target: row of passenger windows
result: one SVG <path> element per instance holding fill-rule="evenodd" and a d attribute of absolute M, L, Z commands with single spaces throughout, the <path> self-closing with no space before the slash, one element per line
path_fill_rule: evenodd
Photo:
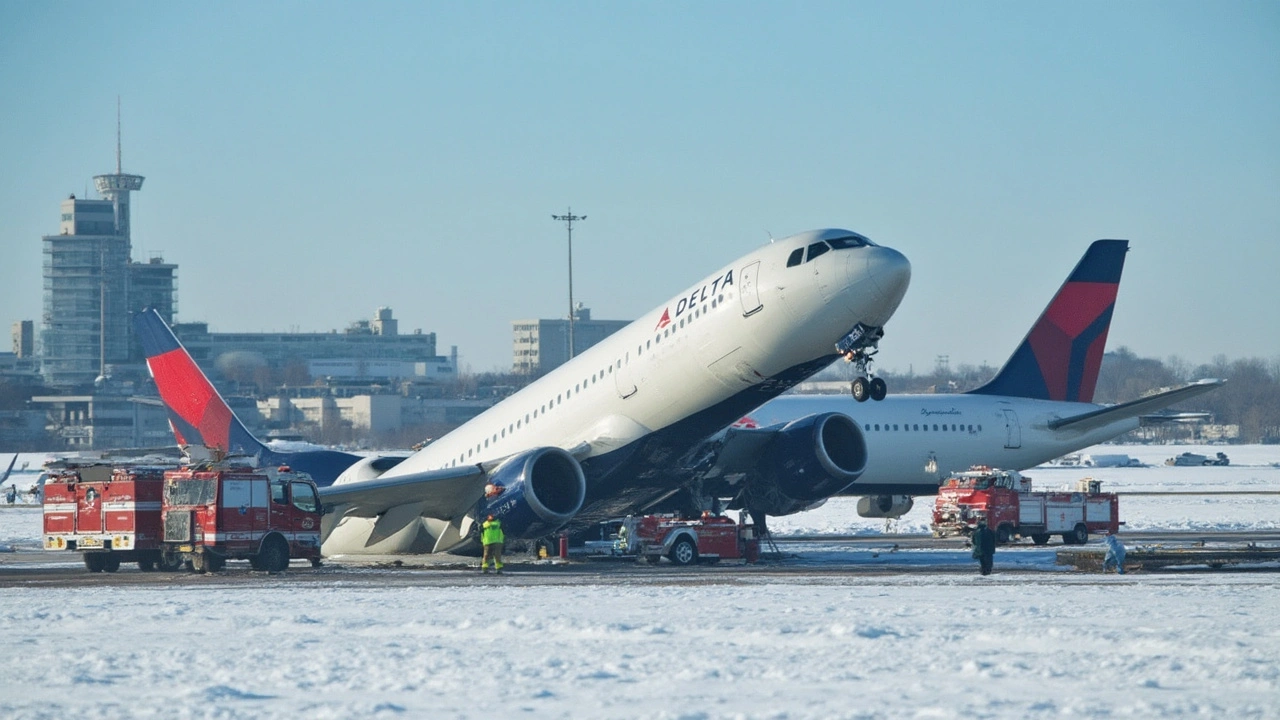
<path fill-rule="evenodd" d="M 866 246 L 873 244 L 866 238 L 859 235 L 851 235 L 817 242 L 809 245 L 806 252 L 806 248 L 798 248 L 791 253 L 787 262 L 787 267 L 793 267 L 813 260 L 831 250 L 839 250 Z"/>
<path fill-rule="evenodd" d="M 865 431 L 899 431 L 900 426 L 902 431 L 909 431 L 960 432 L 982 432 L 981 424 L 976 425 L 952 424 L 905 424 L 873 424 L 869 423 L 865 425 Z"/>
<path fill-rule="evenodd" d="M 523 420 L 518 420 L 476 445 L 475 449 L 470 449 L 449 464 L 454 467 L 460 463 L 464 464 L 471 458 L 500 439 L 538 418 L 539 413 L 546 414 L 549 408 L 554 408 L 568 399 L 575 393 L 579 393 L 590 384 L 594 384 L 612 373 L 615 368 L 621 369 L 625 359 L 619 359 L 612 365 L 577 384 L 531 412 L 525 414 Z M 677 323 L 673 323 L 649 340 L 642 346 L 637 346 L 637 356 L 642 355 L 644 350 L 650 349 L 654 345 L 689 324 L 709 311 L 706 303 L 700 308 L 696 308 L 688 317 L 680 319 Z M 715 308 L 725 300 L 723 292 L 710 301 L 710 308 Z M 629 354 L 625 361 L 629 363 Z"/>

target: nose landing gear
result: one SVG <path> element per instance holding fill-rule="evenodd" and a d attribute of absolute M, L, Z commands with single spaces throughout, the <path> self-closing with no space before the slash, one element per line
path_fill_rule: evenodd
<path fill-rule="evenodd" d="M 869 398 L 876 401 L 883 400 L 887 394 L 887 385 L 883 379 L 875 377 L 870 367 L 873 361 L 873 357 L 878 351 L 878 342 L 884 336 L 883 328 L 871 328 L 859 323 L 835 346 L 837 350 L 847 361 L 855 364 L 857 376 L 851 383 L 851 392 L 856 402 L 864 402 Z"/>
<path fill-rule="evenodd" d="M 887 385 L 882 378 L 874 377 L 870 378 L 864 377 L 857 377 L 851 383 L 851 391 L 854 398 L 857 402 L 863 402 L 869 399 L 877 401 L 883 400 L 887 394 Z"/>

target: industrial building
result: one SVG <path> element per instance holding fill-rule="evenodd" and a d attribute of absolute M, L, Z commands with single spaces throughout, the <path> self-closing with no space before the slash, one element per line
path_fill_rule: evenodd
<path fill-rule="evenodd" d="M 567 362 L 571 356 L 569 352 L 569 321 L 565 319 L 534 319 L 513 321 L 513 373 L 539 376 Z M 574 357 L 632 322 L 623 320 L 592 320 L 590 310 L 579 303 L 576 309 L 573 327 Z"/>

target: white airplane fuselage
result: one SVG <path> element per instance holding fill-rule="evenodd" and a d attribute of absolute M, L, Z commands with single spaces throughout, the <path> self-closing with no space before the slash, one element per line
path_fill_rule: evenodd
<path fill-rule="evenodd" d="M 1085 431 L 1049 428 L 1049 422 L 1099 409 L 1103 405 L 974 394 L 923 394 L 919 395 L 891 395 L 881 402 L 858 403 L 850 396 L 816 395 L 790 395 L 777 398 L 747 415 L 750 421 L 762 426 L 816 412 L 841 412 L 856 420 L 864 435 L 868 450 L 867 470 L 844 494 L 864 495 L 933 494 L 944 478 L 977 464 L 1013 470 L 1025 470 L 1060 456 L 1105 441 L 1139 426 L 1138 417 L 1123 418 Z"/>
<path fill-rule="evenodd" d="M 871 244 L 819 252 L 813 261 L 794 264 L 795 251 L 832 238 L 864 237 L 840 229 L 801 233 L 765 246 L 707 276 L 652 311 L 387 471 L 381 478 L 390 479 L 427 471 L 490 463 L 534 448 L 555 447 L 571 452 L 580 461 L 586 480 L 586 499 L 578 516 L 601 519 L 674 490 L 662 469 L 708 437 L 835 360 L 834 344 L 858 324 L 883 327 L 898 306 L 909 284 L 910 264 L 898 251 Z M 416 534 L 412 507 L 403 511 L 405 529 L 371 542 L 372 521 L 358 517 L 345 520 L 325 541 L 325 554 L 348 552 L 408 552 Z"/>

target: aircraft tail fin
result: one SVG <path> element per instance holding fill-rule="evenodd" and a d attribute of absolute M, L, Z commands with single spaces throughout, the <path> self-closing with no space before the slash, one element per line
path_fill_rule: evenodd
<path fill-rule="evenodd" d="M 246 429 L 157 312 L 150 308 L 134 315 L 134 325 L 141 342 L 148 366 L 169 416 L 170 424 L 180 445 L 202 447 L 228 455 L 248 455 L 263 458 L 271 456 L 272 452 Z"/>
<path fill-rule="evenodd" d="M 975 394 L 1003 395 L 1057 401 L 1092 402 L 1128 246 L 1128 240 L 1098 240 L 1092 244 L 1013 354 L 993 379 L 985 385 L 969 392 Z"/>

